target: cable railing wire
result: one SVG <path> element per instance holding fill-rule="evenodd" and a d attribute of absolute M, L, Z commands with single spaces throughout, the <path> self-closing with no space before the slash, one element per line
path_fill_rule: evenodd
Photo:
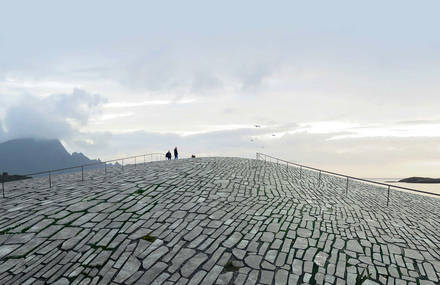
<path fill-rule="evenodd" d="M 353 176 L 346 175 L 334 172 L 316 168 L 292 162 L 275 157 L 262 153 L 256 152 L 256 159 L 259 160 L 264 158 L 264 161 L 267 161 L 267 158 L 271 159 L 277 161 L 277 163 L 281 162 L 286 163 L 287 167 L 290 165 L 295 166 L 300 168 L 300 179 L 302 179 L 302 169 L 306 169 L 318 172 L 319 176 L 318 181 L 320 182 L 322 173 L 329 174 L 335 176 L 342 177 L 346 179 L 346 194 L 348 194 L 349 188 L 349 180 L 359 181 L 374 184 L 383 186 L 387 187 L 387 206 L 389 205 L 390 197 L 390 191 L 392 188 L 401 189 L 407 191 L 431 195 L 440 197 L 440 194 L 426 191 L 394 185 L 362 178 L 358 178 Z"/>
<path fill-rule="evenodd" d="M 302 169 L 308 169 L 319 173 L 318 181 L 320 182 L 322 173 L 329 174 L 335 176 L 346 178 L 346 194 L 348 194 L 349 186 L 349 180 L 359 181 L 383 186 L 387 187 L 387 207 L 389 204 L 390 189 L 395 188 L 418 193 L 427 194 L 440 197 L 440 194 L 431 192 L 425 191 L 384 183 L 362 178 L 359 178 L 334 172 L 316 168 L 274 157 L 263 153 L 256 153 L 256 159 L 258 160 L 264 157 L 265 162 L 269 158 L 277 161 L 277 163 L 282 162 L 286 163 L 287 167 L 290 165 L 295 166 L 300 168 L 300 179 L 302 179 Z M 101 162 L 93 163 L 70 167 L 39 172 L 29 173 L 21 176 L 29 177 L 46 174 L 48 174 L 50 189 L 52 186 L 52 173 L 75 169 L 81 169 L 82 181 L 84 181 L 84 168 L 89 167 L 102 165 L 104 164 L 105 173 L 107 173 L 107 164 L 109 163 L 121 161 L 121 168 L 124 169 L 124 160 L 134 159 L 135 161 L 134 165 L 137 165 L 136 159 L 140 157 L 144 158 L 144 163 L 146 163 L 146 157 L 149 156 L 151 161 L 153 160 L 153 156 L 160 155 L 164 155 L 161 153 L 150 153 L 147 154 L 132 156 L 110 160 Z M 4 175 L 2 175 L 2 188 L 3 198 L 5 198 L 5 182 Z"/>
<path fill-rule="evenodd" d="M 160 157 L 164 157 L 162 153 L 149 153 L 145 154 L 115 159 L 93 163 L 85 164 L 76 166 L 57 169 L 48 170 L 39 172 L 35 172 L 21 175 L 21 176 L 28 177 L 40 176 L 41 175 L 48 174 L 49 189 L 52 187 L 52 173 L 55 173 L 70 170 L 77 169 L 81 169 L 81 180 L 84 181 L 84 169 L 87 167 L 97 166 L 104 165 L 105 174 L 107 174 L 107 164 L 121 161 L 121 165 L 122 171 L 124 168 L 124 161 L 127 160 L 134 159 L 134 164 L 136 168 L 137 163 L 136 159 L 140 157 L 144 157 L 143 163 L 146 164 L 146 158 L 148 157 L 150 158 L 150 162 L 153 161 L 153 157 L 160 155 Z M 18 180 L 5 181 L 5 177 L 6 176 L 2 175 L 2 194 L 5 199 L 5 183 L 17 181 Z M 23 178 L 26 179 L 28 178 Z"/>

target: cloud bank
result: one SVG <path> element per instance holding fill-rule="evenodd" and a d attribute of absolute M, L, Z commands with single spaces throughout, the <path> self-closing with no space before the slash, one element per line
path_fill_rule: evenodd
<path fill-rule="evenodd" d="M 24 137 L 61 139 L 70 151 L 81 151 L 93 158 L 107 159 L 151 152 L 164 152 L 178 145 L 182 157 L 188 157 L 193 154 L 197 156 L 234 156 L 254 158 L 256 152 L 267 153 L 282 158 L 316 167 L 362 177 L 377 177 L 382 176 L 399 177 L 415 175 L 435 176 L 440 163 L 440 137 L 435 134 L 416 137 L 414 133 L 408 131 L 401 135 L 400 128 L 408 130 L 430 128 L 430 130 L 438 126 L 438 120 L 401 121 L 386 125 L 365 126 L 361 124 L 342 124 L 337 122 L 313 123 L 267 123 L 258 128 L 253 125 L 227 125 L 214 127 L 207 131 L 184 134 L 165 130 L 161 132 L 143 130 L 137 131 L 113 132 L 107 128 L 87 130 L 91 122 L 102 120 L 111 123 L 125 117 L 102 114 L 107 102 L 106 98 L 80 89 L 75 89 L 70 93 L 50 95 L 43 97 L 24 95 L 12 105 L 1 111 L 4 115 L 0 125 L 0 141 Z"/>
<path fill-rule="evenodd" d="M 27 137 L 47 139 L 70 139 L 79 133 L 81 127 L 86 126 L 90 118 L 95 112 L 99 112 L 99 107 L 106 102 L 105 98 L 96 94 L 92 94 L 80 89 L 74 89 L 72 93 L 50 95 L 42 98 L 30 95 L 24 95 L 14 104 L 4 110 L 3 127 L 3 132 L 0 131 L 0 141 Z"/>

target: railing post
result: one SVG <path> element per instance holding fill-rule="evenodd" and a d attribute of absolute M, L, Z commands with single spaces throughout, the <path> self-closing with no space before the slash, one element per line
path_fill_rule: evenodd
<path fill-rule="evenodd" d="M 347 177 L 346 182 L 346 195 L 348 195 L 349 180 L 349 177 Z"/>
<path fill-rule="evenodd" d="M 106 162 L 104 162 L 105 166 L 105 176 L 107 173 L 107 169 Z"/>
<path fill-rule="evenodd" d="M 153 159 L 153 154 L 150 154 L 150 160 L 152 163 Z"/>
<path fill-rule="evenodd" d="M 302 179 L 302 166 L 300 166 L 300 179 Z"/>
<path fill-rule="evenodd" d="M 146 163 L 146 155 L 143 155 L 144 159 L 144 166 Z"/>
<path fill-rule="evenodd" d="M 286 171 L 288 171 L 289 163 L 288 161 L 286 164 Z"/>
<path fill-rule="evenodd" d="M 5 189 L 4 182 L 5 184 L 4 178 L 5 180 L 4 175 L 2 175 L 2 194 L 4 199 L 5 197 Z"/>
<path fill-rule="evenodd" d="M 82 174 L 82 181 L 84 181 L 84 166 L 81 166 Z"/>
<path fill-rule="evenodd" d="M 319 172 L 319 176 L 318 185 L 319 186 L 321 182 L 321 169 Z"/>
<path fill-rule="evenodd" d="M 51 189 L 52 185 L 51 176 L 51 172 L 49 172 L 49 186 Z"/>
<path fill-rule="evenodd" d="M 387 196 L 387 208 L 389 206 L 389 202 L 390 192 L 390 185 L 388 185 L 388 189 L 387 193 L 388 191 Z"/>
<path fill-rule="evenodd" d="M 124 169 L 124 159 L 122 159 L 122 172 Z"/>
<path fill-rule="evenodd" d="M 135 169 L 136 167 L 136 157 L 134 158 L 135 162 Z"/>

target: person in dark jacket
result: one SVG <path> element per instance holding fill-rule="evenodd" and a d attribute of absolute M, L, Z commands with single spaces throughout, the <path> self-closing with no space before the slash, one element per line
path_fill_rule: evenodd
<path fill-rule="evenodd" d="M 174 159 L 178 159 L 178 151 L 176 146 L 174 149 Z"/>
<path fill-rule="evenodd" d="M 165 154 L 167 155 L 165 155 L 168 160 L 171 160 L 172 155 L 171 154 L 170 150 Z"/>

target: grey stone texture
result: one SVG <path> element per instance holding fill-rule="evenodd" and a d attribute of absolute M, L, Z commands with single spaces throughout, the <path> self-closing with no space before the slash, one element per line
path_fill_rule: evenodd
<path fill-rule="evenodd" d="M 386 189 L 363 183 L 351 181 L 346 195 L 346 179 L 325 175 L 319 180 L 317 173 L 298 168 L 260 160 L 233 158 L 194 158 L 124 166 L 124 170 L 115 167 L 85 171 L 86 180 L 81 182 L 81 173 L 52 175 L 53 188 L 49 188 L 47 177 L 6 183 L 7 198 L 0 198 L 0 284 L 352 284 L 359 274 L 370 274 L 370 279 L 363 284 L 440 284 L 440 199 L 391 190 L 390 206 L 386 207 Z"/>

